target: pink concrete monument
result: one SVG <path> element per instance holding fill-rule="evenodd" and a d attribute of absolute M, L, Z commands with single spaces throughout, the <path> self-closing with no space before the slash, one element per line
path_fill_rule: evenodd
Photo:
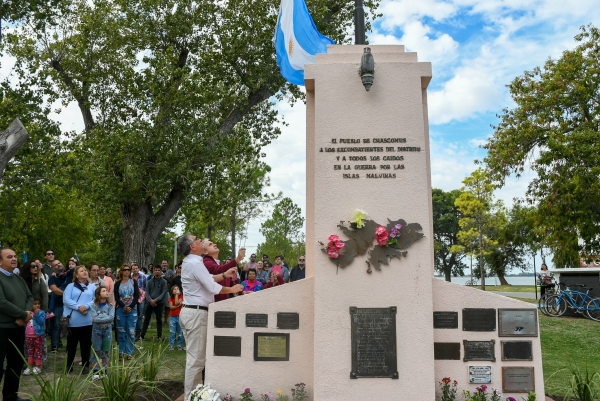
<path fill-rule="evenodd" d="M 433 278 L 434 266 L 430 158 L 426 89 L 432 77 L 431 63 L 418 62 L 416 53 L 406 53 L 403 46 L 369 46 L 374 66 L 373 84 L 367 89 L 358 73 L 365 46 L 330 46 L 327 54 L 317 55 L 316 64 L 306 66 L 305 77 L 307 93 L 307 279 L 210 305 L 207 351 L 207 382 L 222 393 L 237 394 L 248 386 L 254 393 L 289 389 L 296 383 L 305 382 L 312 400 L 435 400 L 439 381 L 446 376 L 458 381 L 458 388 L 473 390 L 482 383 L 518 399 L 532 389 L 542 398 L 544 391 L 537 312 L 533 305 Z"/>

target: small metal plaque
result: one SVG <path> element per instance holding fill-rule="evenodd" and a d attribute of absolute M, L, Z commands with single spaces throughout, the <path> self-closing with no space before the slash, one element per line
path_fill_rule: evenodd
<path fill-rule="evenodd" d="M 460 360 L 460 343 L 442 343 L 434 342 L 434 360 Z"/>
<path fill-rule="evenodd" d="M 214 356 L 228 356 L 241 357 L 241 337 L 229 336 L 214 336 Z"/>
<path fill-rule="evenodd" d="M 511 336 L 516 337 L 538 337 L 537 309 L 498 309 L 499 336 L 507 337 Z"/>
<path fill-rule="evenodd" d="M 396 323 L 397 307 L 381 308 L 364 308 L 350 307 L 351 321 L 351 346 L 352 368 L 350 374 L 351 379 L 367 377 L 382 377 L 398 379 L 397 362 Z"/>
<path fill-rule="evenodd" d="M 495 340 L 492 339 L 491 341 L 473 341 L 463 340 L 464 348 L 464 356 L 463 361 L 489 361 L 496 362 L 495 353 Z"/>
<path fill-rule="evenodd" d="M 463 327 L 463 331 L 496 331 L 496 309 L 478 308 L 465 308 L 463 311 L 462 321 Z"/>
<path fill-rule="evenodd" d="M 439 312 L 433 311 L 433 323 L 434 329 L 458 329 L 458 312 L 449 312 L 437 311 Z"/>
<path fill-rule="evenodd" d="M 236 328 L 236 312 L 228 311 L 218 311 L 214 313 L 214 327 L 219 328 Z"/>
<path fill-rule="evenodd" d="M 501 341 L 501 360 L 533 360 L 532 349 L 532 341 Z"/>
<path fill-rule="evenodd" d="M 299 329 L 299 313 L 277 313 L 277 328 L 279 329 L 292 330 Z"/>
<path fill-rule="evenodd" d="M 246 327 L 267 327 L 268 325 L 268 314 L 255 314 L 247 313 L 246 316 Z"/>
<path fill-rule="evenodd" d="M 475 366 L 469 365 L 468 368 L 468 376 L 469 383 L 474 384 L 492 383 L 492 365 L 479 366 Z"/>
<path fill-rule="evenodd" d="M 502 367 L 502 384 L 503 392 L 514 393 L 527 393 L 531 391 L 535 391 L 534 367 Z"/>
<path fill-rule="evenodd" d="M 256 332 L 254 335 L 254 361 L 289 361 L 290 337 L 290 333 L 264 333 Z"/>

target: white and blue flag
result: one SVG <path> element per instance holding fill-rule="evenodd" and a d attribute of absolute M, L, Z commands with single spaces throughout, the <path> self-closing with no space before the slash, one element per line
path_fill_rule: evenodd
<path fill-rule="evenodd" d="M 315 63 L 317 53 L 327 53 L 327 45 L 335 43 L 331 39 L 319 33 L 307 8 L 305 0 L 282 0 L 275 35 L 275 45 L 278 65 L 282 75 L 288 82 L 298 85 L 304 85 L 304 65 Z"/>

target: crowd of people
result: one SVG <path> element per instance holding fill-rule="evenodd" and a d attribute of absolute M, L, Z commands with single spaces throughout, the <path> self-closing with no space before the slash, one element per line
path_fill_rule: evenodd
<path fill-rule="evenodd" d="M 206 353 L 206 338 L 208 305 L 235 296 L 248 294 L 305 278 L 305 256 L 299 256 L 298 265 L 290 269 L 282 255 L 276 256 L 272 265 L 267 254 L 257 261 L 256 254 L 252 254 L 248 263 L 242 264 L 246 254 L 244 248 L 239 250 L 237 257 L 219 261 L 219 246 L 207 239 L 201 240 L 189 234 L 182 237 L 178 245 L 184 259 L 172 270 L 167 259 L 141 268 L 137 262 L 125 263 L 115 270 L 94 262 L 84 265 L 76 258 L 70 258 L 65 267 L 50 248 L 45 253 L 45 264 L 37 260 L 25 262 L 19 269 L 16 253 L 10 249 L 0 249 L 0 382 L 4 374 L 3 400 L 22 401 L 17 394 L 21 372 L 26 375 L 40 374 L 47 355 L 46 338 L 50 339 L 50 353 L 58 353 L 66 336 L 66 372 L 73 372 L 76 353 L 79 346 L 83 375 L 91 372 L 96 379 L 108 374 L 109 355 L 113 342 L 113 330 L 119 349 L 119 359 L 131 360 L 138 342 L 144 341 L 154 315 L 158 341 L 163 341 L 163 322 L 169 326 L 169 350 L 187 350 L 185 387 L 186 395 L 202 380 Z M 27 364 L 21 359 L 24 354 Z"/>

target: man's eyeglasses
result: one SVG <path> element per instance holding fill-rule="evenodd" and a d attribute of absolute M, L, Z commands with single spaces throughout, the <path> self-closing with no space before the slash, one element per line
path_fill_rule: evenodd
<path fill-rule="evenodd" d="M 48 252 L 47 251 L 46 256 L 54 255 L 54 253 L 52 252 Z"/>
<path fill-rule="evenodd" d="M 305 261 L 305 259 L 299 259 L 299 261 Z"/>

